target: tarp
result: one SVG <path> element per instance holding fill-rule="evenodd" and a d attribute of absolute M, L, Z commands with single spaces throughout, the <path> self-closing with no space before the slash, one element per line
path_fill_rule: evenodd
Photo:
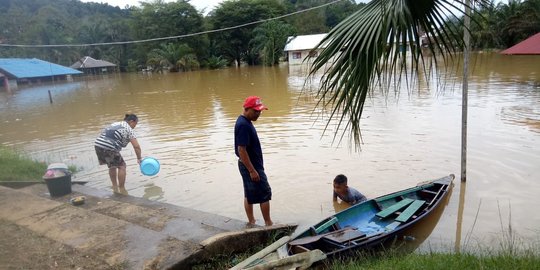
<path fill-rule="evenodd" d="M 521 42 L 501 52 L 501 54 L 514 55 L 536 55 L 540 54 L 540 33 L 538 33 Z"/>

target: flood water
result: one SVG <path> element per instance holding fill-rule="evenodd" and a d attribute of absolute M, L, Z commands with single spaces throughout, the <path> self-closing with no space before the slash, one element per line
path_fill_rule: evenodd
<path fill-rule="evenodd" d="M 161 161 L 161 171 L 154 177 L 143 176 L 138 169 L 134 152 L 130 144 L 122 153 L 128 165 L 126 188 L 130 195 L 192 208 L 245 221 L 242 183 L 233 149 L 233 131 L 235 120 L 242 111 L 242 102 L 248 95 L 259 95 L 270 109 L 264 112 L 255 124 L 263 147 L 266 171 L 273 191 L 271 214 L 276 223 L 298 223 L 301 229 L 345 207 L 332 202 L 332 181 L 335 175 L 342 173 L 348 176 L 350 185 L 371 198 L 415 185 L 419 182 L 452 174 L 456 175 L 455 185 L 448 203 L 429 231 L 427 240 L 420 245 L 420 251 L 441 247 L 452 250 L 457 239 L 463 246 L 499 240 L 502 232 L 511 228 L 527 241 L 538 240 L 540 232 L 540 195 L 540 57 L 482 54 L 471 62 L 475 64 L 469 82 L 468 158 L 466 186 L 460 182 L 461 122 L 461 91 L 459 78 L 449 78 L 445 92 L 423 86 L 419 90 L 386 96 L 377 93 L 367 102 L 362 119 L 362 143 L 360 151 L 355 151 L 346 135 L 341 143 L 333 142 L 334 122 L 323 135 L 327 117 L 315 108 L 316 100 L 304 91 L 305 69 L 298 67 L 247 67 L 219 70 L 164 74 L 124 74 L 79 78 L 74 81 L 22 87 L 11 94 L 0 92 L 0 143 L 23 151 L 35 159 L 76 165 L 80 170 L 73 180 L 90 181 L 87 185 L 100 189 L 111 190 L 106 166 L 99 166 L 93 148 L 93 141 L 103 127 L 122 118 L 127 111 L 137 114 L 140 120 L 136 129 L 144 156 L 153 156 Z M 262 217 L 256 207 L 255 215 L 261 225 Z M 49 103 L 48 89 L 52 94 L 54 103 Z"/>

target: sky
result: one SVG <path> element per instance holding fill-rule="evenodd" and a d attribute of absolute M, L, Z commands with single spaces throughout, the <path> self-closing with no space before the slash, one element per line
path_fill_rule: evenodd
<path fill-rule="evenodd" d="M 112 6 L 117 6 L 123 9 L 126 5 L 135 6 L 139 6 L 139 2 L 152 2 L 152 0 L 80 0 L 83 2 L 89 2 L 106 3 Z M 189 3 L 194 6 L 197 10 L 201 11 L 201 10 L 206 8 L 205 13 L 209 12 L 213 9 L 220 3 L 225 0 L 190 0 Z M 172 2 L 175 0 L 165 0 L 165 2 Z"/>

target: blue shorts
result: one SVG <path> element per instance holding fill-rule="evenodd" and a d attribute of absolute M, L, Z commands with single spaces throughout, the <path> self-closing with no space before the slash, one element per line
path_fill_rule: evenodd
<path fill-rule="evenodd" d="M 258 204 L 267 202 L 271 200 L 272 195 L 271 188 L 267 180 L 267 177 L 264 170 L 257 170 L 260 177 L 260 181 L 256 182 L 251 180 L 249 172 L 243 163 L 239 161 L 238 164 L 239 170 L 243 180 L 244 194 L 249 204 Z"/>

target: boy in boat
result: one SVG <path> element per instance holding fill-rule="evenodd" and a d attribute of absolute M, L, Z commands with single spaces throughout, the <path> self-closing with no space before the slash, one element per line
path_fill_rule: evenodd
<path fill-rule="evenodd" d="M 338 174 L 333 181 L 333 201 L 337 201 L 338 197 L 343 201 L 352 205 L 360 203 L 367 200 L 365 196 L 355 189 L 351 187 L 348 187 L 347 182 L 347 177 L 342 174 Z"/>

